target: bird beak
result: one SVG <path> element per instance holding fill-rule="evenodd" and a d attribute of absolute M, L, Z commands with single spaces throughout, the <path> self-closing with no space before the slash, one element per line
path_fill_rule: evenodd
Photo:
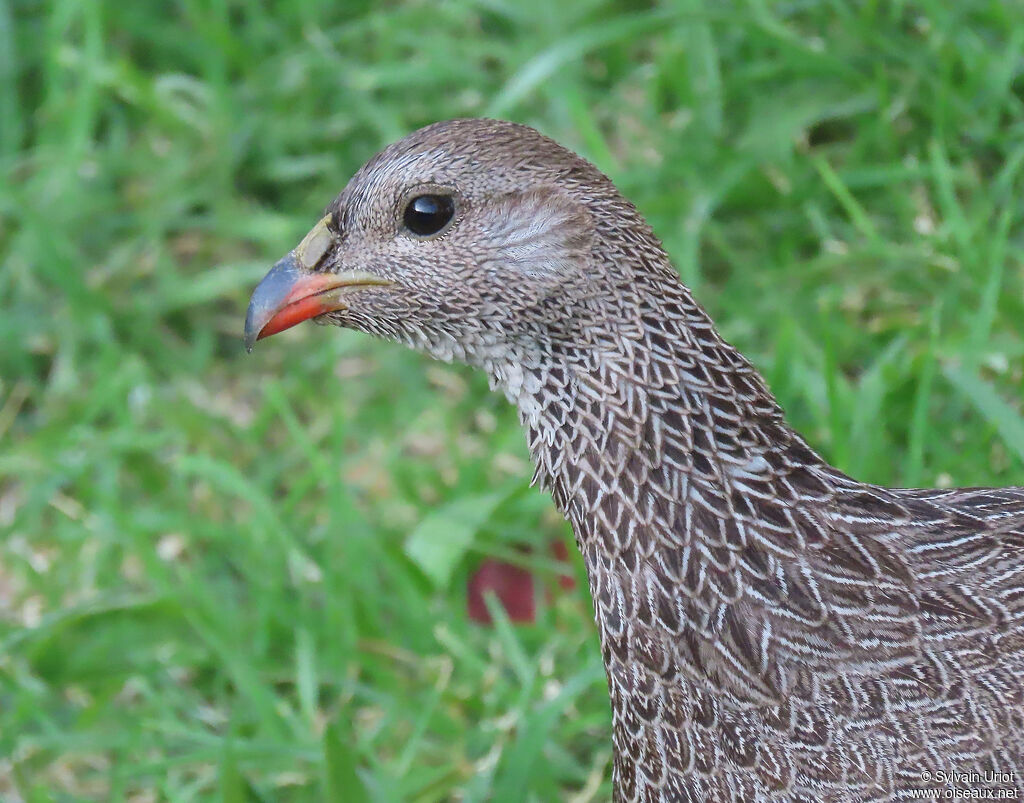
<path fill-rule="evenodd" d="M 368 273 L 354 271 L 334 272 L 316 272 L 333 240 L 333 235 L 327 227 L 329 218 L 324 216 L 295 249 L 275 264 L 254 290 L 249 305 L 245 325 L 244 339 L 247 350 L 251 352 L 256 341 L 282 331 L 310 318 L 346 307 L 344 298 L 347 288 L 372 285 L 388 285 L 387 281 Z"/>

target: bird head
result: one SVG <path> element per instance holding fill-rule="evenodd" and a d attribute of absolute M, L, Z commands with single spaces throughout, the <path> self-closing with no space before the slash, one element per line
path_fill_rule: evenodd
<path fill-rule="evenodd" d="M 607 252 L 596 244 L 625 219 L 634 218 L 647 230 L 633 208 L 595 167 L 529 127 L 500 121 L 472 119 L 437 123 L 413 133 L 382 151 L 361 168 L 299 245 L 276 264 L 253 292 L 244 333 L 249 350 L 258 340 L 312 318 L 399 341 L 437 357 L 489 368 L 557 347 L 558 341 L 581 343 L 580 329 L 592 324 L 597 298 L 616 294 Z"/>

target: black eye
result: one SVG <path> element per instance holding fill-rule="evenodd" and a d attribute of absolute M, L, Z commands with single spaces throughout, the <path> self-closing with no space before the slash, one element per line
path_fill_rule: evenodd
<path fill-rule="evenodd" d="M 427 236 L 439 233 L 451 220 L 456 210 L 452 196 L 428 194 L 415 197 L 406 206 L 403 216 L 404 225 L 413 233 L 420 236 Z"/>

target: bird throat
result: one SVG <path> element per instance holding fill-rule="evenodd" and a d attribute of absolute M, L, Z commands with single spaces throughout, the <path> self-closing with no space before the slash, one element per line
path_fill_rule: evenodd
<path fill-rule="evenodd" d="M 764 575 L 774 564 L 773 540 L 789 551 L 818 536 L 816 523 L 786 511 L 798 496 L 805 502 L 828 497 L 827 467 L 785 423 L 780 409 L 755 369 L 721 337 L 682 284 L 675 279 L 653 291 L 638 288 L 636 309 L 571 348 L 519 367 L 512 382 L 500 381 L 518 407 L 536 468 L 534 481 L 549 490 L 562 513 L 570 520 L 585 561 L 610 680 L 617 667 L 646 664 L 661 677 L 683 678 L 712 691 L 726 691 L 754 703 L 769 703 L 779 698 L 773 673 L 747 639 L 760 625 L 744 616 L 742 572 Z M 723 643 L 748 666 L 721 671 L 707 656 L 718 654 Z M 778 524 L 770 532 L 758 521 Z"/>

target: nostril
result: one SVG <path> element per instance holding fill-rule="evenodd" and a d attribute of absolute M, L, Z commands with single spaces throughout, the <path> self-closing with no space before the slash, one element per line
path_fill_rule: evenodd
<path fill-rule="evenodd" d="M 311 271 L 317 267 L 323 258 L 334 238 L 333 234 L 328 227 L 329 218 L 325 216 L 318 223 L 306 236 L 295 250 L 296 259 L 304 269 Z"/>

